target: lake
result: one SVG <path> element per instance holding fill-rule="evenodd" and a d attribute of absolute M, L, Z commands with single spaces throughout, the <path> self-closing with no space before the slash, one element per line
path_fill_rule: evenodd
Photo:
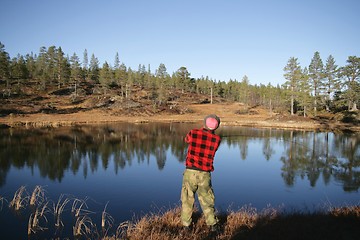
<path fill-rule="evenodd" d="M 2 235 L 18 239 L 27 238 L 27 229 L 31 207 L 27 206 L 15 212 L 9 205 L 15 193 L 23 185 L 26 189 L 23 197 L 30 196 L 36 186 L 42 186 L 51 210 L 61 197 L 86 201 L 86 208 L 95 223 L 99 220 L 104 209 L 114 218 L 116 224 L 129 220 L 137 219 L 145 214 L 153 213 L 180 206 L 180 192 L 187 146 L 183 140 L 187 132 L 200 124 L 160 123 L 139 124 L 121 123 L 118 124 L 35 129 L 0 129 L 0 226 Z M 360 200 L 360 134 L 266 129 L 221 126 L 217 132 L 223 139 L 216 155 L 214 164 L 215 170 L 212 174 L 212 181 L 216 199 L 216 209 L 220 212 L 239 209 L 244 206 L 251 206 L 261 210 L 270 206 L 283 209 L 309 211 L 333 207 L 359 204 Z M 71 235 L 71 225 L 66 221 L 74 221 L 65 214 L 71 212 L 71 202 L 64 208 L 63 229 L 52 235 L 63 236 Z"/>

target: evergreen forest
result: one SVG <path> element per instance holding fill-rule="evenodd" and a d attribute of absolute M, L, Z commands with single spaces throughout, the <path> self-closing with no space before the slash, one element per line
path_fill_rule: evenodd
<path fill-rule="evenodd" d="M 81 57 L 76 53 L 69 55 L 63 51 L 61 47 L 52 46 L 48 47 L 40 47 L 39 52 L 11 57 L 6 51 L 5 45 L 0 42 L 0 98 L 9 99 L 24 96 L 24 88 L 32 86 L 35 92 L 45 92 L 51 89 L 66 89 L 72 92 L 74 99 L 81 94 L 90 94 L 105 95 L 116 90 L 117 95 L 123 99 L 130 99 L 132 94 L 140 89 L 147 92 L 148 99 L 156 106 L 166 105 L 177 98 L 179 94 L 200 94 L 219 99 L 243 103 L 249 106 L 261 106 L 273 111 L 304 116 L 315 116 L 321 112 L 357 111 L 360 103 L 360 57 L 354 56 L 349 56 L 345 66 L 338 66 L 332 54 L 323 60 L 319 52 L 315 52 L 309 66 L 301 66 L 297 57 L 290 57 L 282 70 L 285 81 L 282 85 L 274 86 L 270 83 L 257 85 L 251 85 L 246 75 L 240 80 L 233 79 L 221 80 L 212 79 L 209 77 L 193 78 L 185 66 L 180 66 L 176 72 L 168 73 L 165 64 L 161 63 L 154 71 L 148 66 L 139 63 L 138 69 L 132 69 L 121 62 L 119 54 L 115 52 L 114 59 L 110 62 L 105 61 L 102 66 L 94 53 L 90 56 L 85 48 Z"/>

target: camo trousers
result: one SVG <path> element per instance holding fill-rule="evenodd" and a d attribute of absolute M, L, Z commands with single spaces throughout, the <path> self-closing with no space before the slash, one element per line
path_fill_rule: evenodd
<path fill-rule="evenodd" d="M 186 169 L 183 174 L 183 179 L 181 195 L 182 208 L 181 211 L 181 220 L 183 226 L 189 226 L 192 221 L 192 215 L 194 206 L 195 198 L 195 193 L 197 193 L 198 197 L 207 225 L 212 225 L 217 224 L 218 220 L 215 215 L 215 207 L 214 209 L 215 198 L 211 183 L 211 173 L 195 170 L 190 169 Z"/>

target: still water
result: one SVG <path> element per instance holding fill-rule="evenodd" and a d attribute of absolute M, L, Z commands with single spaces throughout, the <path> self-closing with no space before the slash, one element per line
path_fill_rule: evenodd
<path fill-rule="evenodd" d="M 186 148 L 183 138 L 191 128 L 201 126 L 197 124 L 162 124 L 158 123 L 146 124 L 131 124 L 124 123 L 111 125 L 66 127 L 54 129 L 0 129 L 0 200 L 0 226 L 2 234 L 20 239 L 27 235 L 27 227 L 29 216 L 27 210 L 13 211 L 8 206 L 15 193 L 21 186 L 25 186 L 28 196 L 38 184 L 45 189 L 46 198 L 56 203 L 61 196 L 87 200 L 87 207 L 96 219 L 104 209 L 114 218 L 116 223 L 136 219 L 145 214 L 179 206 L 180 192 Z M 247 128 L 223 126 L 216 132 L 223 138 L 215 159 L 215 170 L 212 174 L 213 186 L 216 198 L 216 207 L 218 211 L 237 210 L 246 204 L 261 210 L 269 206 L 285 209 L 295 209 L 308 211 L 335 206 L 359 204 L 360 200 L 360 135 L 340 133 Z M 13 227 L 20 229 L 19 232 L 9 231 Z M 70 212 L 70 203 L 64 210 Z"/>

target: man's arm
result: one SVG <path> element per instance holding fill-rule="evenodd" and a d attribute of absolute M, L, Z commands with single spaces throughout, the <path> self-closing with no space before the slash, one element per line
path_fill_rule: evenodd
<path fill-rule="evenodd" d="M 186 143 L 190 143 L 192 138 L 191 133 L 191 131 L 186 135 L 185 140 Z"/>

